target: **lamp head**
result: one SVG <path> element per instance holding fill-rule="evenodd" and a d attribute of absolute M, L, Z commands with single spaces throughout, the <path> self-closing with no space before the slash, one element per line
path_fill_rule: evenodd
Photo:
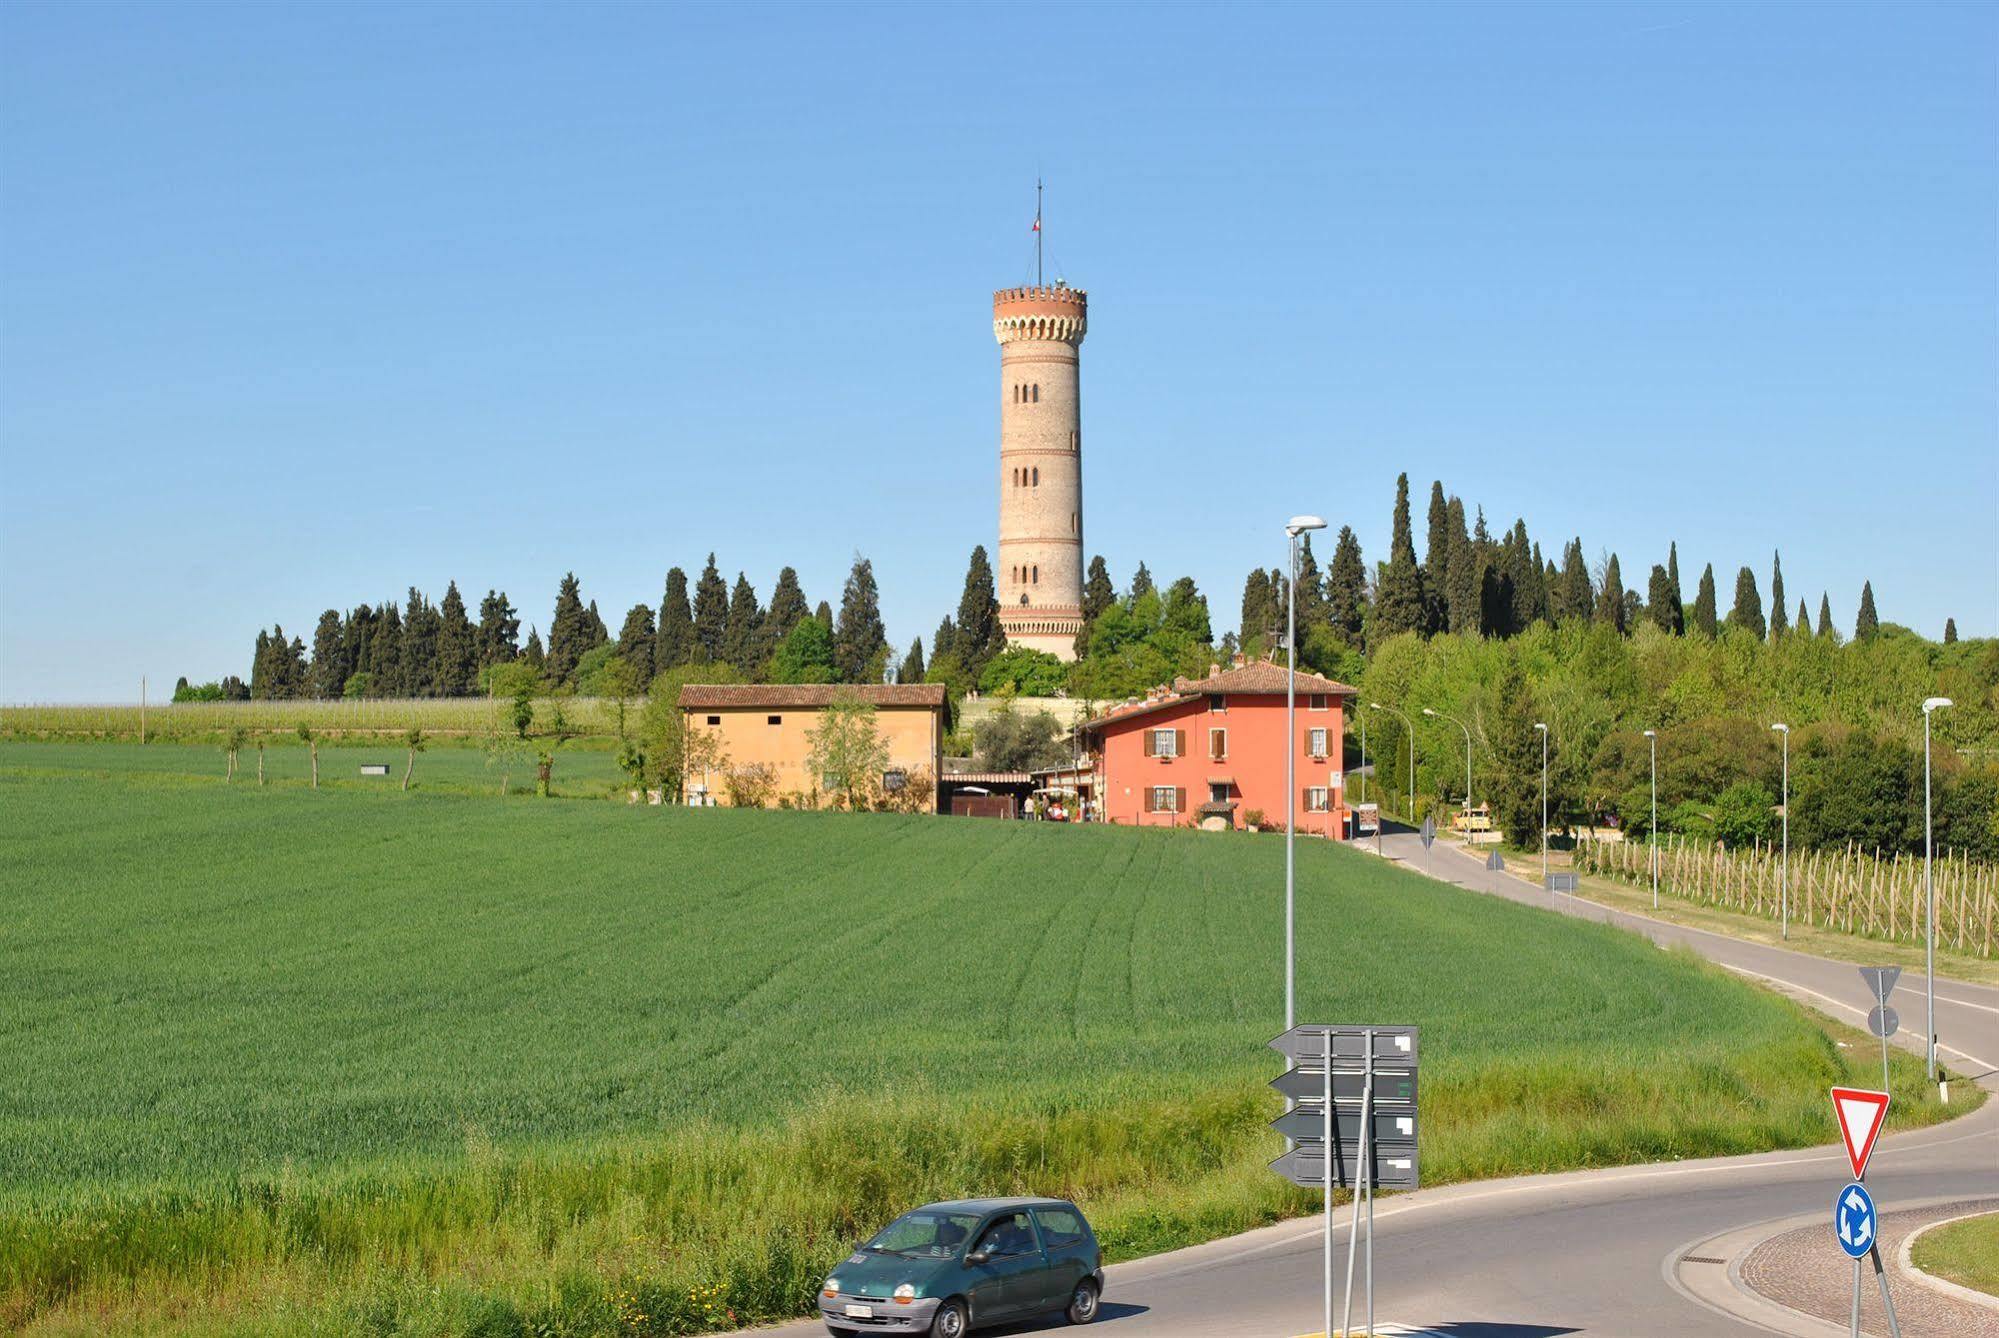
<path fill-rule="evenodd" d="M 1536 722 L 1533 727 L 1536 730 L 1545 733 L 1549 730 L 1546 723 Z"/>
<path fill-rule="evenodd" d="M 1435 717 L 1437 713 L 1432 708 L 1423 708 L 1421 713 L 1426 716 L 1431 717 Z"/>
<path fill-rule="evenodd" d="M 1785 723 L 1775 723 L 1770 727 L 1774 731 L 1787 734 L 1791 731 L 1789 725 Z"/>
<path fill-rule="evenodd" d="M 1384 709 L 1380 703 L 1371 701 L 1367 704 L 1370 709 Z"/>
<path fill-rule="evenodd" d="M 1650 729 L 1642 731 L 1643 737 L 1650 739 L 1656 739 L 1657 735 L 1656 730 Z"/>
<path fill-rule="evenodd" d="M 1950 698 L 1939 696 L 1926 699 L 1922 704 L 1922 709 L 1926 715 L 1937 708 L 1948 708 L 1955 704 Z"/>
<path fill-rule="evenodd" d="M 1295 538 L 1303 532 L 1326 529 L 1327 522 L 1320 517 L 1308 515 L 1299 515 L 1292 518 L 1285 527 L 1287 534 Z"/>

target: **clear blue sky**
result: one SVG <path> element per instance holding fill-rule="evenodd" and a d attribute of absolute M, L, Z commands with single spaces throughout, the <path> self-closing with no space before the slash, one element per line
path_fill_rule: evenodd
<path fill-rule="evenodd" d="M 1304 509 L 1356 527 L 1370 562 L 1384 555 L 1395 474 L 1408 470 L 1421 503 L 1431 477 L 1544 542 L 1616 551 L 1633 586 L 1677 538 L 1688 585 L 1712 561 L 1726 601 L 1736 567 L 1782 552 L 1788 589 L 1850 628 L 1862 579 L 1872 578 L 1882 616 L 1937 636 L 1950 614 L 1966 636 L 1999 631 L 1999 11 L 1980 5 L 1123 7 L 44 6 L 12 3 L 0 19 L 0 700 L 115 700 L 248 668 L 259 623 L 307 636 L 319 611 L 459 582 L 469 602 L 498 585 L 544 630 L 560 576 L 573 568 L 609 623 L 712 550 L 766 595 L 781 564 L 798 566 L 809 598 L 833 600 L 855 550 L 873 557 L 898 650 L 955 606 L 969 548 L 994 540 L 999 383 L 989 293 L 1031 274 L 1033 178 L 1047 177 L 1051 269 L 1093 296 L 1084 364 L 1086 539 L 1122 583 L 1141 558 L 1162 578 L 1194 574 L 1228 628 L 1250 564 L 1281 561 L 1283 518 Z"/>

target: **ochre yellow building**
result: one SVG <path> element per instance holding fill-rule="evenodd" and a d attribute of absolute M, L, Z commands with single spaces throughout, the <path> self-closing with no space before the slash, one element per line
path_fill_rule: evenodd
<path fill-rule="evenodd" d="M 934 812 L 944 727 L 945 687 L 934 684 L 906 685 L 686 685 L 678 697 L 689 743 L 689 763 L 681 797 L 688 804 L 787 803 L 803 806 L 825 801 L 827 788 L 810 766 L 811 738 L 825 708 L 836 699 L 857 700 L 874 708 L 875 725 L 887 745 L 888 765 L 874 783 L 891 799 L 929 794 L 918 806 Z M 718 742 L 720 761 L 703 767 L 698 756 L 705 750 L 695 740 L 704 733 Z"/>

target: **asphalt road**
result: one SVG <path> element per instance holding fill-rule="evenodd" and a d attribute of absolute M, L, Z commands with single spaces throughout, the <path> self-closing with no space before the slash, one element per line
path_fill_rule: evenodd
<path fill-rule="evenodd" d="M 1719 1266 L 1682 1263 L 1694 1246 L 1729 1230 L 1829 1210 L 1847 1174 L 1843 1151 L 1828 1148 L 1457 1185 L 1382 1199 L 1376 1213 L 1376 1316 L 1381 1332 L 1449 1334 L 1456 1338 L 1540 1338 L 1544 1335 L 1737 1335 L 1772 1331 L 1697 1298 L 1727 1289 L 1685 1283 L 1686 1271 Z M 1107 1338 L 1290 1336 L 1321 1331 L 1323 1225 L 1309 1218 L 1108 1269 L 1102 1320 Z M 1567 914 L 1621 925 L 1665 945 L 1681 945 L 1845 1022 L 1863 1027 L 1869 1001 L 1855 966 L 1644 919 L 1550 893 L 1440 844 L 1426 854 L 1412 833 L 1388 835 L 1386 856 L 1459 885 Z M 1999 1194 L 1999 1100 L 1967 1118 L 1883 1140 L 1869 1169 L 1869 1187 L 1884 1210 L 1928 1200 Z M 1942 1061 L 1952 1070 L 1999 1092 L 1999 989 L 1938 980 L 1938 1021 Z M 1908 1048 L 1920 1046 L 1923 977 L 1905 972 L 1895 990 Z M 1341 1210 L 1334 1224 L 1336 1272 L 1343 1275 L 1349 1216 Z M 789 1337 L 824 1332 L 805 1322 L 763 1332 Z M 1027 1325 L 993 1333 L 1035 1332 Z"/>

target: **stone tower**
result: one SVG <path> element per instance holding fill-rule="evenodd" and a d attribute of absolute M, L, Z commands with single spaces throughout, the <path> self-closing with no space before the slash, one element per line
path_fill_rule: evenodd
<path fill-rule="evenodd" d="M 1074 658 L 1074 639 L 1082 626 L 1083 555 L 1081 517 L 1079 350 L 1086 333 L 1087 293 L 1061 284 L 996 291 L 993 304 L 994 333 L 1002 349 L 999 536 L 996 578 L 1001 624 L 1010 643 L 1050 652 L 1067 661 Z"/>

